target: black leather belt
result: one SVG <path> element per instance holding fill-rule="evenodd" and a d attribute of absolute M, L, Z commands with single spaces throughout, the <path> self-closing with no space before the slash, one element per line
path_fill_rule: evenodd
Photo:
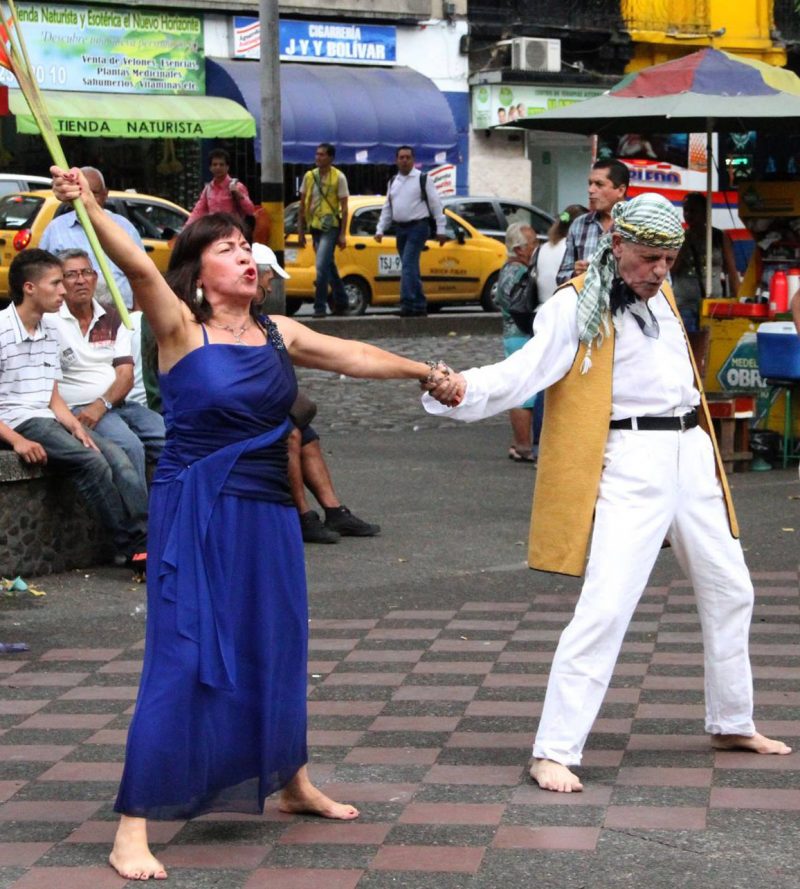
<path fill-rule="evenodd" d="M 618 429 L 652 431 L 686 431 L 699 425 L 697 410 L 694 409 L 679 417 L 662 417 L 648 416 L 611 420 L 610 429 Z"/>

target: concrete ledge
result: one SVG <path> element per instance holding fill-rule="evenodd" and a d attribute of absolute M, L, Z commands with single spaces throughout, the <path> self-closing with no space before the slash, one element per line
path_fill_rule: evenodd
<path fill-rule="evenodd" d="M 67 479 L 47 474 L 41 467 L 24 465 L 12 451 L 0 451 L 0 575 L 6 577 L 40 575 L 96 564 L 108 560 L 114 552 L 105 534 L 98 528 L 83 502 Z"/>
<path fill-rule="evenodd" d="M 11 451 L 0 451 L 0 483 L 23 482 L 35 478 L 40 478 L 43 474 L 43 470 L 41 466 L 37 465 L 29 465 L 24 463 Z"/>

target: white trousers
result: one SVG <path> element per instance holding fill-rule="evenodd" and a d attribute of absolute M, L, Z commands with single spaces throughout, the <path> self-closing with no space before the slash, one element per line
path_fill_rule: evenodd
<path fill-rule="evenodd" d="M 748 645 L 754 593 L 739 541 L 731 536 L 721 488 L 715 474 L 713 447 L 707 434 L 700 427 L 684 432 L 610 430 L 596 508 L 594 529 L 584 585 L 573 618 L 561 635 L 550 674 L 543 710 L 532 754 L 567 765 L 579 765 L 586 739 L 602 704 L 627 629 L 666 536 L 678 561 L 694 588 L 704 644 L 706 732 L 751 735 L 755 732 L 752 716 L 752 681 Z"/>

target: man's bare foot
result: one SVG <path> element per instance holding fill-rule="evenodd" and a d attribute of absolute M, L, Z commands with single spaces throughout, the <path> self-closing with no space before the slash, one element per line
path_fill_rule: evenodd
<path fill-rule="evenodd" d="M 753 736 L 739 735 L 727 735 L 717 734 L 711 736 L 711 746 L 716 749 L 723 750 L 744 750 L 766 755 L 786 755 L 792 752 L 792 748 L 781 741 L 768 738 L 756 732 Z"/>
<path fill-rule="evenodd" d="M 308 776 L 307 767 L 303 766 L 284 789 L 281 794 L 278 807 L 281 812 L 292 814 L 310 814 L 325 818 L 337 820 L 353 820 L 359 816 L 359 811 L 351 805 L 339 803 L 328 797 L 312 784 Z"/>
<path fill-rule="evenodd" d="M 167 873 L 164 867 L 151 853 L 147 842 L 146 825 L 145 819 L 122 816 L 115 838 L 114 845 L 108 859 L 111 866 L 124 880 L 147 880 L 152 877 L 157 880 L 167 879 Z"/>
<path fill-rule="evenodd" d="M 582 791 L 583 786 L 578 777 L 564 765 L 547 759 L 535 759 L 530 768 L 530 776 L 542 789 L 566 793 Z"/>

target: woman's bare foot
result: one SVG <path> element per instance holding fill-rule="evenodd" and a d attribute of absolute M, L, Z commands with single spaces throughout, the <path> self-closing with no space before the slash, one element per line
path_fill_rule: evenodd
<path fill-rule="evenodd" d="M 157 880 L 167 879 L 167 873 L 164 867 L 150 852 L 147 840 L 146 820 L 122 815 L 108 862 L 122 878 L 129 880 L 147 880 L 151 877 Z"/>
<path fill-rule="evenodd" d="M 756 732 L 753 736 L 716 734 L 711 736 L 711 746 L 716 749 L 723 750 L 744 750 L 766 755 L 786 755 L 792 752 L 792 748 L 781 741 L 768 738 Z"/>
<path fill-rule="evenodd" d="M 303 766 L 284 789 L 281 794 L 278 807 L 281 812 L 292 814 L 310 814 L 325 818 L 337 820 L 353 820 L 359 816 L 359 811 L 351 805 L 339 803 L 328 797 L 312 784 L 308 776 L 307 767 Z"/>
<path fill-rule="evenodd" d="M 530 768 L 530 776 L 542 789 L 566 793 L 582 791 L 583 786 L 578 777 L 564 765 L 547 759 L 535 759 Z"/>

